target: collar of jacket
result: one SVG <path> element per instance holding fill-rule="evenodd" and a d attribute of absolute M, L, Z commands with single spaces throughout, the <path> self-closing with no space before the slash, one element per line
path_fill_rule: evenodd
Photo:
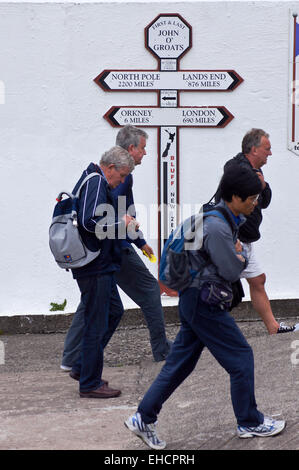
<path fill-rule="evenodd" d="M 241 152 L 234 157 L 234 158 L 237 162 L 246 164 L 249 168 L 255 171 L 256 170 L 258 170 L 262 175 L 263 173 L 263 172 L 261 168 L 255 169 L 252 165 L 250 161 L 246 156 L 246 155 Z"/>
<path fill-rule="evenodd" d="M 233 224 L 237 231 L 237 229 L 247 221 L 246 217 L 242 214 L 239 215 L 240 220 L 239 224 L 237 224 L 233 215 L 231 211 L 223 199 L 221 199 L 219 203 L 215 206 L 215 211 L 217 208 L 217 206 L 224 208 Z"/>
<path fill-rule="evenodd" d="M 87 174 L 89 174 L 93 172 L 97 172 L 103 177 L 107 184 L 108 184 L 108 182 L 104 173 L 100 166 L 92 162 L 88 165 L 88 166 L 86 170 L 87 172 Z"/>

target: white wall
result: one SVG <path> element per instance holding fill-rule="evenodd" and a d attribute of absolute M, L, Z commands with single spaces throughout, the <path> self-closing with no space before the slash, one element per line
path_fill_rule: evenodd
<path fill-rule="evenodd" d="M 267 290 L 270 298 L 298 298 L 297 284 L 299 277 L 298 250 L 299 245 L 298 226 L 299 218 L 297 189 L 299 168 L 299 157 L 287 150 L 288 76 L 288 56 L 289 10 L 297 2 L 207 2 L 180 2 L 141 2 L 25 3 L 0 3 L 0 79 L 5 89 L 5 102 L 0 102 L 0 152 L 1 182 L 0 186 L 1 220 L 0 315 L 29 314 L 48 314 L 50 302 L 68 301 L 66 312 L 73 312 L 79 300 L 79 291 L 71 275 L 57 268 L 48 247 L 48 230 L 56 195 L 62 189 L 71 189 L 82 171 L 90 161 L 98 161 L 102 152 L 112 146 L 117 132 L 101 117 L 113 105 L 156 105 L 156 93 L 103 92 L 92 80 L 104 69 L 156 69 L 157 62 L 144 46 L 144 28 L 160 13 L 179 13 L 192 25 L 193 47 L 181 61 L 181 69 L 235 69 L 245 80 L 233 93 L 180 93 L 181 105 L 225 105 L 236 118 L 224 129 L 180 129 L 180 179 L 181 203 L 208 200 L 217 185 L 224 162 L 238 152 L 243 135 L 250 127 L 260 127 L 270 132 L 273 154 L 263 172 L 273 188 L 273 203 L 264 213 L 262 239 L 256 246 L 268 278 Z M 157 129 L 147 129 L 149 134 L 148 155 L 135 171 L 135 201 L 144 205 L 157 201 Z M 155 275 L 157 267 L 145 261 Z M 156 249 L 158 241 L 149 239 L 149 243 Z M 127 307 L 132 305 L 123 297 Z"/>

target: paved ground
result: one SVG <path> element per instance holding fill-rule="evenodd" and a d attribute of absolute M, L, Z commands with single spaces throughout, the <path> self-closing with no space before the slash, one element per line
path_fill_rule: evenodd
<path fill-rule="evenodd" d="M 139 401 L 163 364 L 152 362 L 146 327 L 118 329 L 106 351 L 104 376 L 112 386 L 121 388 L 122 394 L 119 398 L 104 400 L 79 398 L 78 384 L 59 368 L 64 334 L 24 334 L 0 336 L 5 355 L 4 364 L 0 365 L 0 450 L 105 450 L 108 459 L 117 457 L 116 450 L 127 451 L 126 455 L 146 449 L 143 443 L 129 432 L 123 425 L 123 421 L 134 412 Z M 282 434 L 271 438 L 258 438 L 242 440 L 235 436 L 235 421 L 229 395 L 229 378 L 206 349 L 194 372 L 165 404 L 160 414 L 158 429 L 160 434 L 167 442 L 167 451 L 222 450 L 299 450 L 299 332 L 268 337 L 261 321 L 249 322 L 239 322 L 240 326 L 254 350 L 256 370 L 256 397 L 259 409 L 265 413 L 287 420 L 287 426 Z M 167 331 L 169 338 L 174 338 L 178 329 L 178 325 L 167 325 Z"/>

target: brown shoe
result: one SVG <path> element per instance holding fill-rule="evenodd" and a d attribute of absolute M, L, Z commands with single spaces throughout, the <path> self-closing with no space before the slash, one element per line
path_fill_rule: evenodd
<path fill-rule="evenodd" d="M 108 385 L 104 383 L 102 386 L 95 390 L 87 392 L 78 392 L 80 393 L 80 397 L 93 398 L 112 398 L 117 397 L 121 394 L 121 390 L 112 389 L 107 386 Z"/>
<path fill-rule="evenodd" d="M 79 374 L 76 372 L 71 371 L 69 374 L 69 376 L 75 380 L 79 381 L 80 379 L 80 374 Z M 102 378 L 102 380 L 103 384 L 109 385 L 108 384 L 109 382 Z"/>

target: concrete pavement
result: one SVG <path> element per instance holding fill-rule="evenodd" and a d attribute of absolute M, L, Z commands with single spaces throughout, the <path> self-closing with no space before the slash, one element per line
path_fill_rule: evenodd
<path fill-rule="evenodd" d="M 104 355 L 106 359 L 103 377 L 114 387 L 118 387 L 123 391 L 119 398 L 105 400 L 80 398 L 78 394 L 78 384 L 59 368 L 64 338 L 64 333 L 0 335 L 0 340 L 5 351 L 4 364 L 0 364 L 0 450 L 104 450 L 108 458 L 117 450 L 132 452 L 149 449 L 123 426 L 124 420 L 135 411 L 140 399 L 159 371 L 163 363 L 154 363 L 151 358 L 146 329 L 140 327 L 116 332 Z M 235 433 L 236 425 L 229 394 L 229 376 L 205 349 L 195 371 L 176 391 L 165 404 L 160 414 L 158 428 L 159 434 L 167 443 L 166 451 L 219 450 L 299 450 L 299 332 L 274 336 L 268 336 L 261 321 L 243 322 L 239 325 L 253 348 L 255 357 L 256 387 L 256 399 L 260 410 L 264 413 L 287 421 L 287 427 L 280 435 L 270 438 L 239 439 Z M 144 357 L 135 360 L 129 353 L 132 341 L 144 345 Z M 179 325 L 167 325 L 168 336 L 174 339 Z M 293 323 L 299 320 L 292 318 L 288 322 Z"/>

